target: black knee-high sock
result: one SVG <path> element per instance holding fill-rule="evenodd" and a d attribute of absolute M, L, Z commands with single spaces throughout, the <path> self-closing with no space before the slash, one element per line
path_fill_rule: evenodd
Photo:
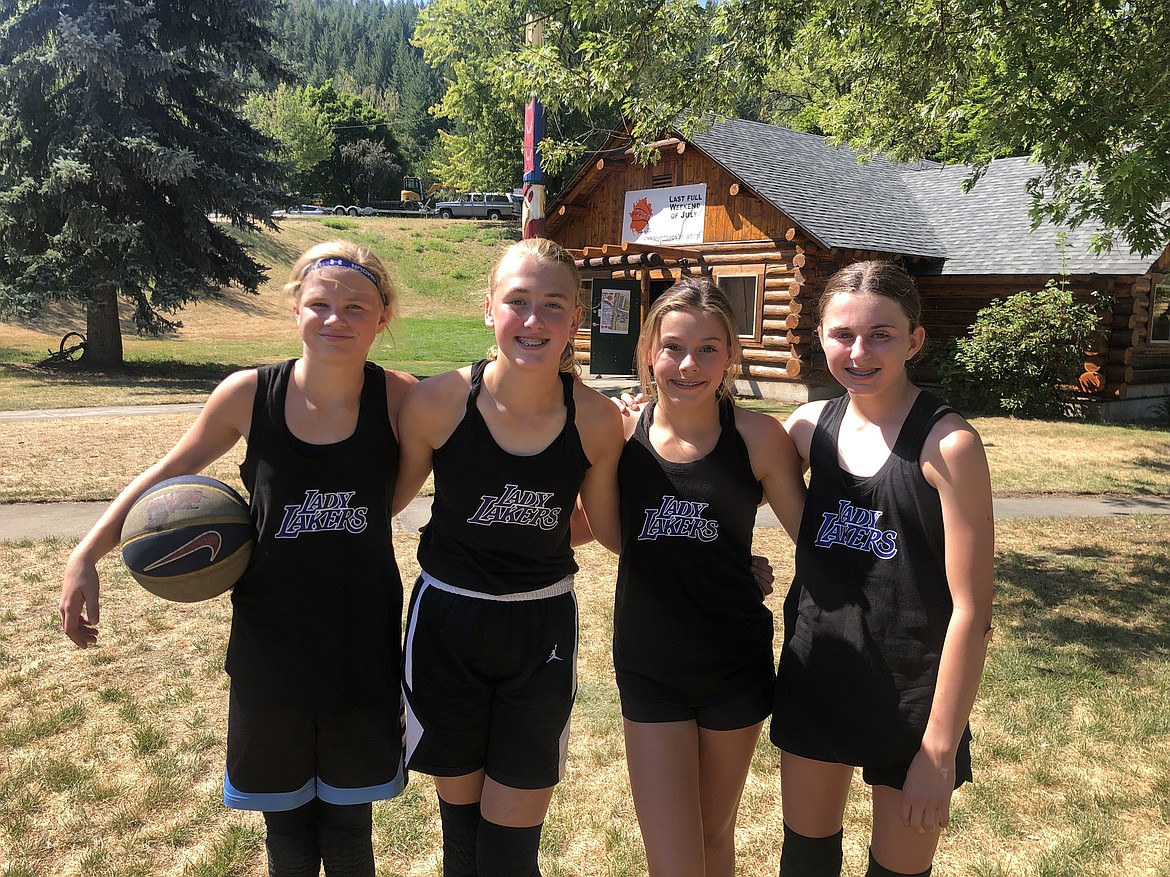
<path fill-rule="evenodd" d="M 843 857 L 842 851 L 843 829 L 832 836 L 820 838 L 807 837 L 792 830 L 786 823 L 784 827 L 784 838 L 779 871 L 780 877 L 840 877 Z"/>
<path fill-rule="evenodd" d="M 476 852 L 476 838 L 481 816 L 479 802 L 460 805 L 448 803 L 439 797 L 439 805 L 443 837 L 443 877 L 477 877 Z"/>
<path fill-rule="evenodd" d="M 517 828 L 501 826 L 481 818 L 477 835 L 476 857 L 479 877 L 541 877 L 538 865 L 538 853 L 542 824 L 526 828 Z"/>
<path fill-rule="evenodd" d="M 866 877 L 930 877 L 933 867 L 929 867 L 924 871 L 915 874 L 903 874 L 891 871 L 878 863 L 874 857 L 871 848 L 869 854 L 869 865 L 866 873 Z"/>
<path fill-rule="evenodd" d="M 374 877 L 375 869 L 372 845 L 372 805 L 368 803 L 352 805 L 337 805 L 321 801 L 319 805 L 317 832 L 319 847 L 326 877 Z"/>
<path fill-rule="evenodd" d="M 267 829 L 266 844 L 269 877 L 319 877 L 321 860 L 317 836 L 317 800 L 313 799 L 300 807 L 287 811 L 267 811 L 263 813 Z"/>

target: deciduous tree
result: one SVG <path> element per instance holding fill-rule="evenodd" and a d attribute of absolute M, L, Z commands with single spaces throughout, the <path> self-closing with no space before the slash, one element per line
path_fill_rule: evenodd
<path fill-rule="evenodd" d="M 280 144 L 273 154 L 273 158 L 291 165 L 290 185 L 297 192 L 306 192 L 309 176 L 315 167 L 332 156 L 336 138 L 321 111 L 307 99 L 304 87 L 293 87 L 282 82 L 274 91 L 253 93 L 244 106 L 244 114 L 258 130 Z"/>
<path fill-rule="evenodd" d="M 433 0 L 422 10 L 417 36 L 429 60 L 449 70 L 450 85 L 441 109 L 464 124 L 475 125 L 475 105 L 511 106 L 536 90 L 552 115 L 569 108 L 586 117 L 600 110 L 617 111 L 632 124 L 639 142 L 654 141 L 670 126 L 687 132 L 714 114 L 732 115 L 753 107 L 774 122 L 778 85 L 799 99 L 789 105 L 805 115 L 800 127 L 821 130 L 865 153 L 879 151 L 898 159 L 940 158 L 984 167 L 994 157 L 1031 154 L 1036 160 L 1034 216 L 1074 224 L 1091 220 L 1103 226 L 1097 244 L 1107 248 L 1118 234 L 1144 253 L 1159 250 L 1170 237 L 1170 76 L 1166 74 L 1165 47 L 1170 41 L 1170 5 L 1161 0 L 813 0 L 728 0 L 700 5 L 688 0 L 535 0 L 522 7 L 503 0 Z M 587 145 L 583 139 L 563 138 L 545 149 L 551 163 L 573 162 Z M 524 46 L 522 16 L 526 11 L 545 19 L 544 46 Z"/>

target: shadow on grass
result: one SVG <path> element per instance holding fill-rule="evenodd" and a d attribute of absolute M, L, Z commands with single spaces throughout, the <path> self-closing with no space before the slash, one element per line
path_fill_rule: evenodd
<path fill-rule="evenodd" d="M 1001 586 L 999 596 L 1002 611 L 1014 617 L 1016 633 L 1041 664 L 1052 653 L 1071 649 L 1091 667 L 1108 674 L 1127 674 L 1154 657 L 1170 655 L 1170 546 L 1121 540 L 1118 549 L 1100 544 L 1047 550 L 1039 547 L 1035 553 L 1004 551 L 997 553 L 996 577 Z"/>
<path fill-rule="evenodd" d="M 0 376 L 29 378 L 63 384 L 82 384 L 89 386 L 121 387 L 130 389 L 147 384 L 160 389 L 171 389 L 176 391 L 209 392 L 230 373 L 253 366 L 216 363 L 189 363 L 177 361 L 128 362 L 119 370 L 105 370 L 87 369 L 83 361 L 76 364 L 51 367 L 41 367 L 11 363 L 0 363 Z"/>

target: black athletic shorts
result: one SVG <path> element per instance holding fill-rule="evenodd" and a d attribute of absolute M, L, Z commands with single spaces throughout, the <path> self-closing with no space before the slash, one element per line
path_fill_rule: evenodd
<path fill-rule="evenodd" d="M 571 576 L 541 591 L 498 597 L 465 590 L 438 581 L 424 572 L 417 579 L 410 601 L 403 654 L 403 683 L 407 706 L 407 766 L 412 770 L 443 777 L 462 776 L 483 769 L 492 780 L 512 788 L 541 789 L 553 786 L 563 777 L 571 711 L 576 693 L 577 605 Z"/>
<path fill-rule="evenodd" d="M 230 808 L 273 812 L 296 809 L 316 797 L 331 804 L 352 805 L 392 798 L 402 793 L 407 778 L 402 761 L 402 716 L 400 699 L 338 716 L 322 717 L 252 704 L 238 697 L 234 689 L 229 693 L 227 760 L 224 783 L 224 803 Z"/>
<path fill-rule="evenodd" d="M 889 765 L 877 765 L 873 764 L 853 765 L 862 767 L 863 781 L 870 786 L 880 785 L 902 790 L 912 761 Z M 970 747 L 971 736 L 969 728 L 964 731 L 956 754 L 955 789 L 973 780 Z M 773 736 L 773 742 L 785 751 L 803 758 L 830 763 L 842 763 L 807 741 L 797 742 L 793 740 L 778 743 Z"/>
<path fill-rule="evenodd" d="M 700 728 L 717 731 L 736 730 L 753 726 L 771 714 L 774 689 L 774 677 L 769 653 L 767 663 L 761 665 L 758 673 L 742 674 L 717 697 L 696 697 L 666 684 L 637 674 L 617 673 L 617 680 L 623 717 L 631 722 L 648 723 L 695 721 Z"/>

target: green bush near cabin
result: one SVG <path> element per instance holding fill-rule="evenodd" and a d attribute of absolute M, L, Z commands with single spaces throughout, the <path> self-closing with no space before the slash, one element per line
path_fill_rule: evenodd
<path fill-rule="evenodd" d="M 1052 279 L 1039 291 L 1022 291 L 980 310 L 968 335 L 958 338 L 940 355 L 940 375 L 952 401 L 966 411 L 1032 418 L 1053 417 L 1062 413 L 1068 401 L 1067 387 L 1076 383 L 1081 370 L 1084 351 L 1098 329 L 1095 308 L 1090 304 L 1077 302 L 1064 284 Z"/>

